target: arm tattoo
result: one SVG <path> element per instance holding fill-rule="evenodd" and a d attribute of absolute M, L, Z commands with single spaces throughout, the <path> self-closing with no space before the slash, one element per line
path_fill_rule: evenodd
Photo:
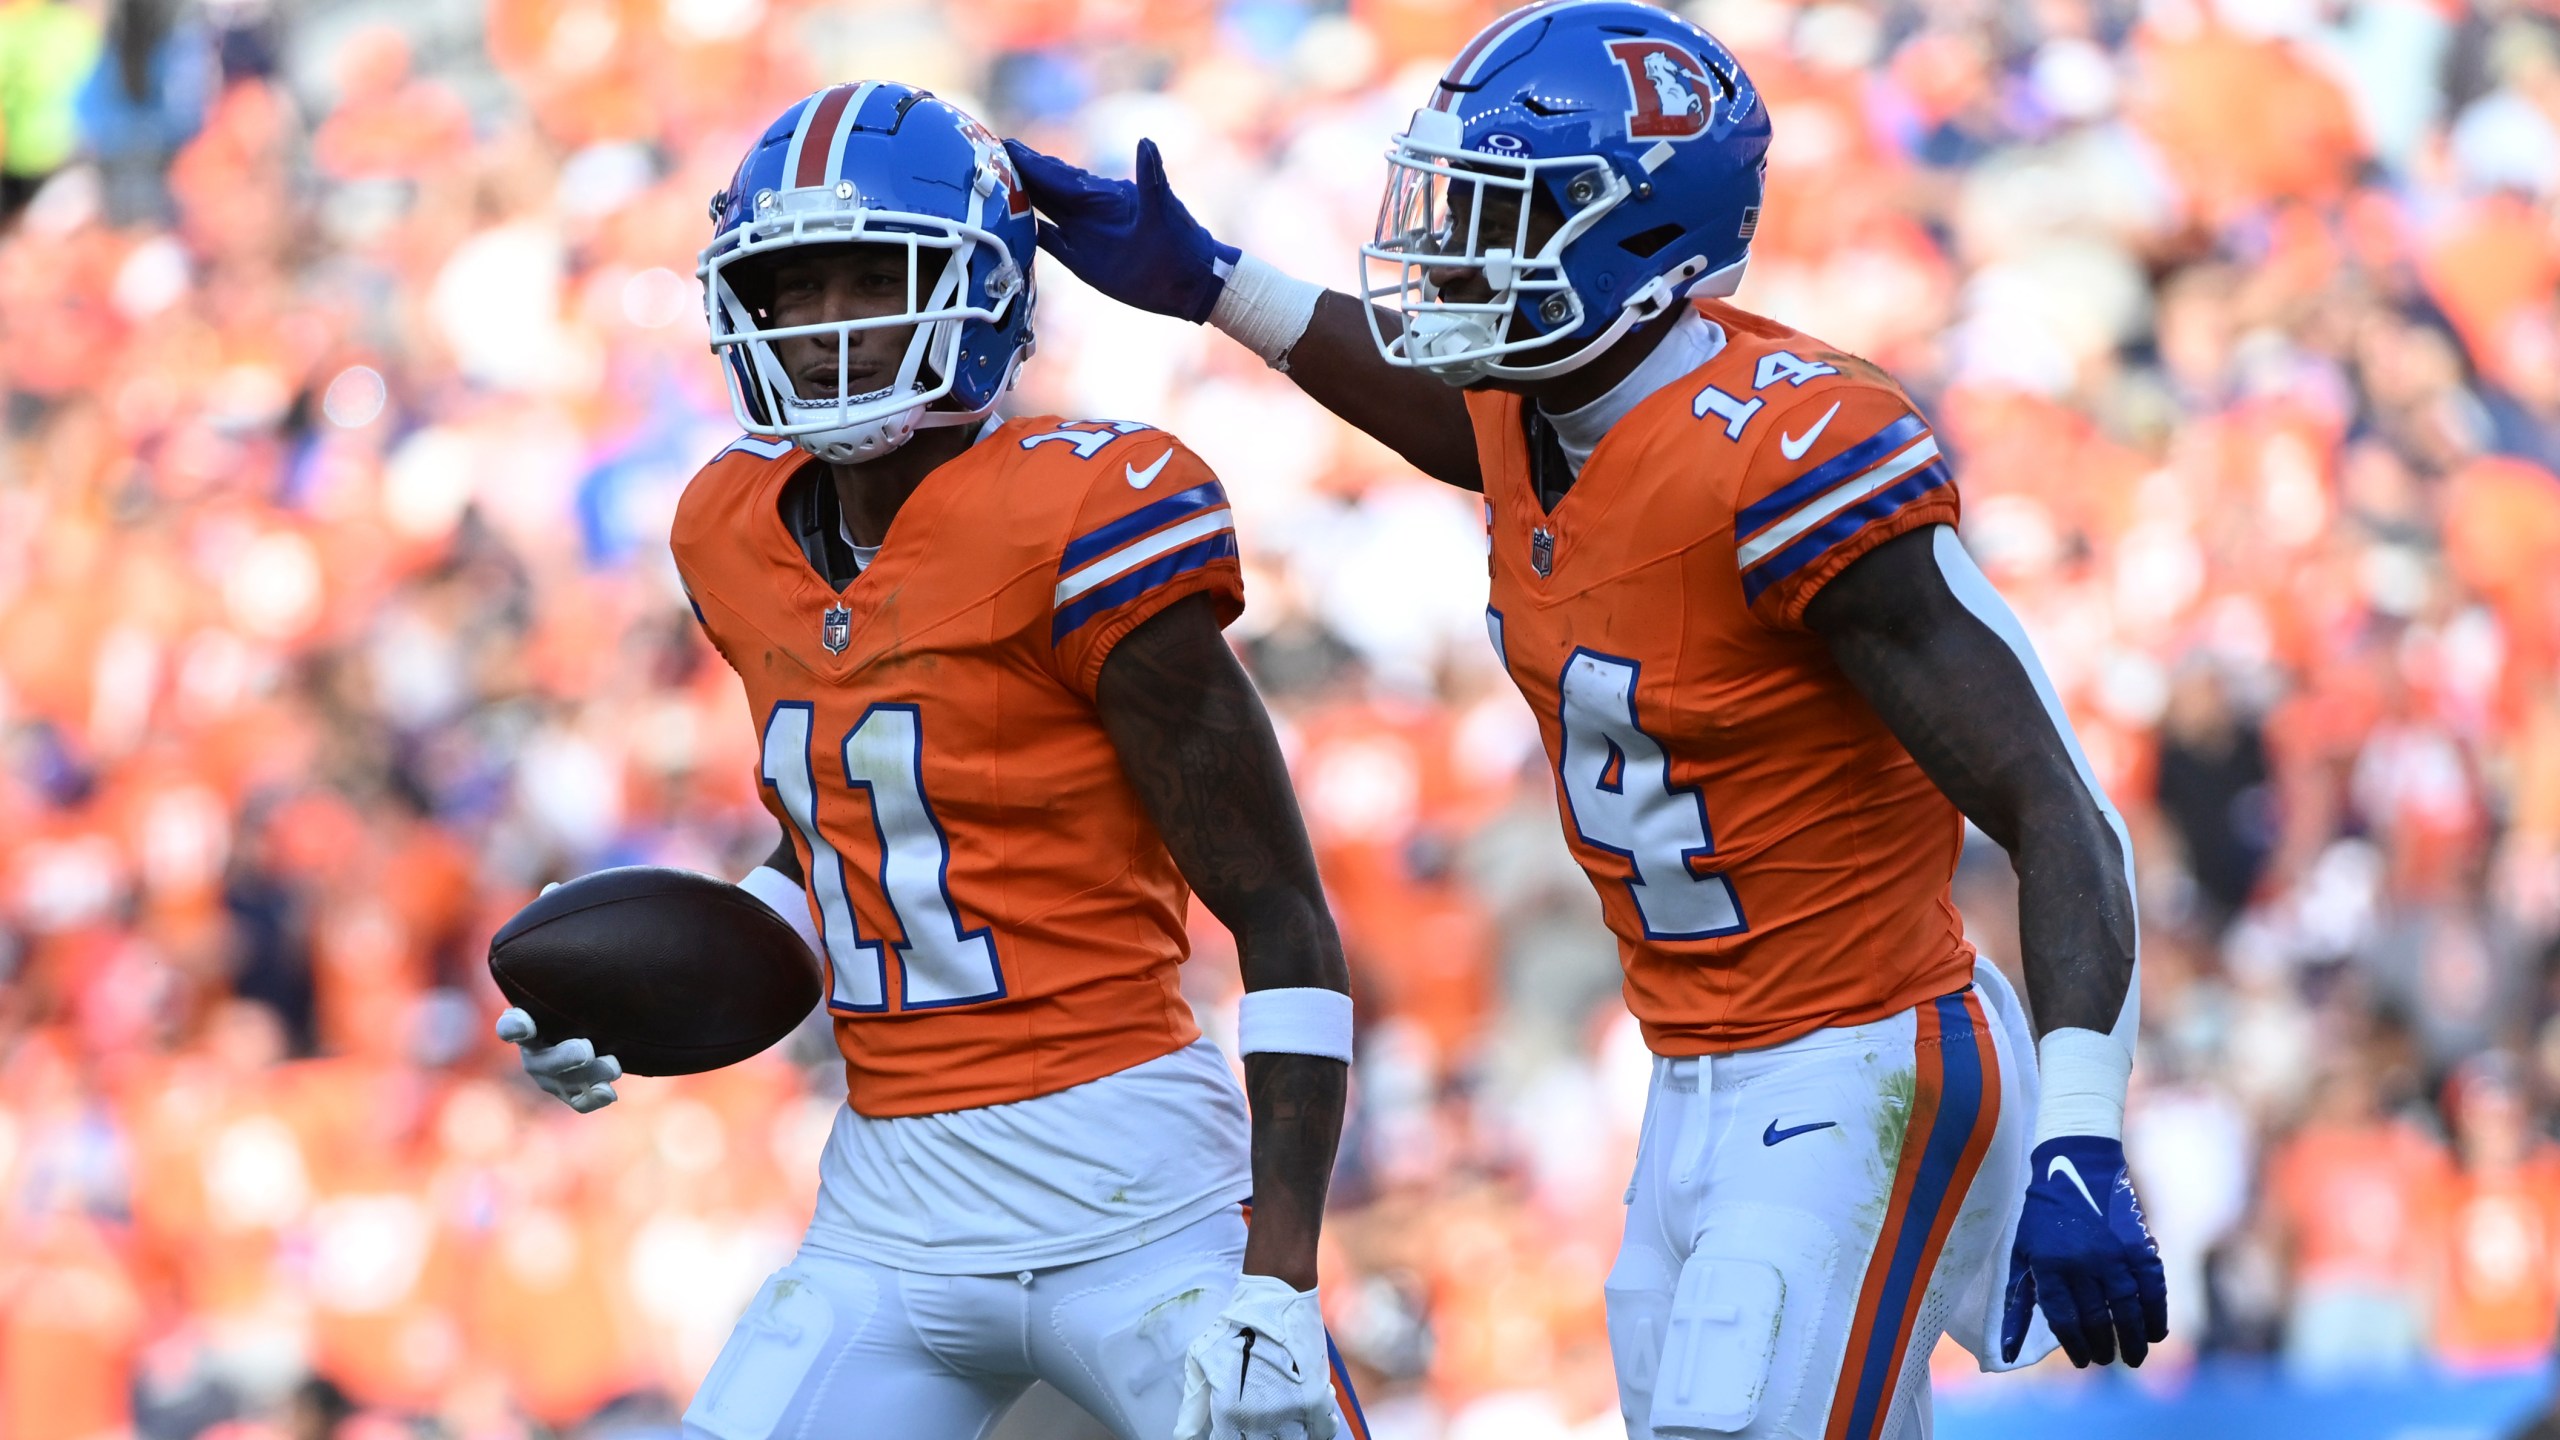
<path fill-rule="evenodd" d="M 1096 702 L 1125 769 L 1191 887 L 1238 939 L 1249 989 L 1312 985 L 1347 991 L 1347 972 L 1278 744 L 1260 700 L 1217 627 L 1204 596 L 1177 602 L 1124 637 L 1105 662 Z"/>
<path fill-rule="evenodd" d="M 1247 990 L 1308 986 L 1348 991 L 1348 973 L 1281 753 L 1260 699 L 1224 640 L 1205 596 L 1176 602 L 1123 637 L 1104 664 L 1096 704 L 1127 774 L 1182 872 L 1205 905 L 1235 935 Z M 1324 1056 L 1257 1054 L 1246 1057 L 1247 1089 L 1253 1116 L 1254 1219 L 1245 1268 L 1279 1276 L 1303 1289 L 1313 1286 L 1315 1243 L 1344 1111 L 1348 1067 Z"/>
<path fill-rule="evenodd" d="M 2081 776 L 2018 655 L 1953 594 L 1932 555 L 1932 531 L 1924 529 L 1889 540 L 1845 569 L 1818 593 L 1805 612 L 1806 623 L 1827 641 L 1831 655 L 1924 771 L 1961 812 L 2009 854 L 2019 882 L 2021 957 L 2038 1034 L 2068 1025 L 2109 1032 L 2127 993 L 2135 950 L 2136 921 L 2117 835 Z"/>

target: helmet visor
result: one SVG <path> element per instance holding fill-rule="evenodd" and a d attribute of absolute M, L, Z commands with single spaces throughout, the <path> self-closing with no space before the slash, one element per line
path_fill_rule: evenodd
<path fill-rule="evenodd" d="M 1380 350 L 1389 363 L 1445 371 L 1500 372 L 1490 361 L 1549 343 L 1583 324 L 1587 307 L 1565 271 L 1565 249 L 1631 192 L 1629 187 L 1599 155 L 1513 156 L 1463 148 L 1457 141 L 1456 117 L 1426 109 L 1388 152 L 1389 176 L 1372 241 L 1362 247 L 1364 298 L 1401 318 L 1400 334 L 1388 336 L 1371 310 Z M 1566 194 L 1574 208 L 1560 212 L 1551 195 Z"/>
<path fill-rule="evenodd" d="M 942 399 L 952 388 L 966 322 L 1001 323 L 1025 287 L 1000 238 L 982 227 L 930 214 L 831 206 L 832 192 L 814 189 L 782 192 L 759 204 L 757 218 L 714 239 L 700 263 L 713 351 L 724 356 L 736 417 L 744 429 L 788 438 L 861 425 Z M 795 305 L 792 324 L 777 323 L 776 275 L 797 273 L 788 260 L 830 253 L 853 256 L 872 278 L 853 287 L 853 303 L 835 303 L 837 314 Z M 856 364 L 854 336 L 865 331 L 908 328 L 914 332 L 892 368 Z M 1003 257 L 982 284 L 972 283 L 980 256 Z M 833 362 L 800 342 L 832 340 Z M 786 363 L 786 349 L 801 363 Z"/>

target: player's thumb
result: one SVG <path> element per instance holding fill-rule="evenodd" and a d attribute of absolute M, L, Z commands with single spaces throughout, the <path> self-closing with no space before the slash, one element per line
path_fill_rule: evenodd
<path fill-rule="evenodd" d="M 507 1043 L 521 1045 L 532 1040 L 539 1029 L 529 1013 L 518 1007 L 511 1007 L 501 1012 L 495 1023 L 496 1038 Z"/>
<path fill-rule="evenodd" d="M 1184 1386 L 1173 1431 L 1173 1440 L 1205 1440 L 1210 1430 L 1211 1388 L 1203 1368 L 1197 1356 L 1186 1357 Z"/>
<path fill-rule="evenodd" d="M 2145 1338 L 2153 1345 L 2164 1341 L 2168 1334 L 2168 1301 L 2164 1266 L 2155 1252 L 2146 1251 L 2134 1263 L 2134 1276 Z"/>
<path fill-rule="evenodd" d="M 2032 1319 L 2034 1300 L 2033 1274 L 2020 1257 L 2012 1257 L 2012 1269 L 2005 1301 L 2000 1344 L 2002 1363 L 2014 1362 L 2021 1350 Z"/>
<path fill-rule="evenodd" d="M 1145 208 L 1156 211 L 1168 212 L 1187 218 L 1188 212 L 1174 193 L 1158 147 L 1151 138 L 1142 138 L 1138 144 L 1135 171 L 1138 190 Z"/>

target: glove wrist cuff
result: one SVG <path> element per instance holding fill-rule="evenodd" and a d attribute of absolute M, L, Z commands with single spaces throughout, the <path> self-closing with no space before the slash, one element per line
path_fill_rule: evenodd
<path fill-rule="evenodd" d="M 1286 371 L 1285 356 L 1307 329 L 1323 287 L 1295 278 L 1254 256 L 1238 253 L 1206 323 L 1234 338 L 1274 368 Z"/>

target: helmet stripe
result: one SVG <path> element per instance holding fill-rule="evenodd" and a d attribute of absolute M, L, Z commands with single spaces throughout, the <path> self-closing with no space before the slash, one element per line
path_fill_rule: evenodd
<path fill-rule="evenodd" d="M 827 90 L 810 106 L 794 136 L 790 153 L 786 158 L 785 173 L 792 187 L 801 188 L 822 184 L 826 177 L 829 152 L 833 147 L 835 134 L 856 86 L 838 85 Z"/>
<path fill-rule="evenodd" d="M 861 126 L 860 116 L 865 104 L 881 84 L 877 81 L 865 81 L 855 88 L 849 100 L 843 107 L 831 140 L 826 147 L 824 166 L 816 179 L 805 183 L 823 184 L 830 178 L 840 174 L 844 152 L 849 136 Z"/>
<path fill-rule="evenodd" d="M 814 93 L 801 102 L 793 126 L 790 142 L 786 148 L 778 180 L 779 186 L 788 187 L 796 183 L 794 179 L 805 142 L 819 104 L 831 93 L 831 89 Z"/>

